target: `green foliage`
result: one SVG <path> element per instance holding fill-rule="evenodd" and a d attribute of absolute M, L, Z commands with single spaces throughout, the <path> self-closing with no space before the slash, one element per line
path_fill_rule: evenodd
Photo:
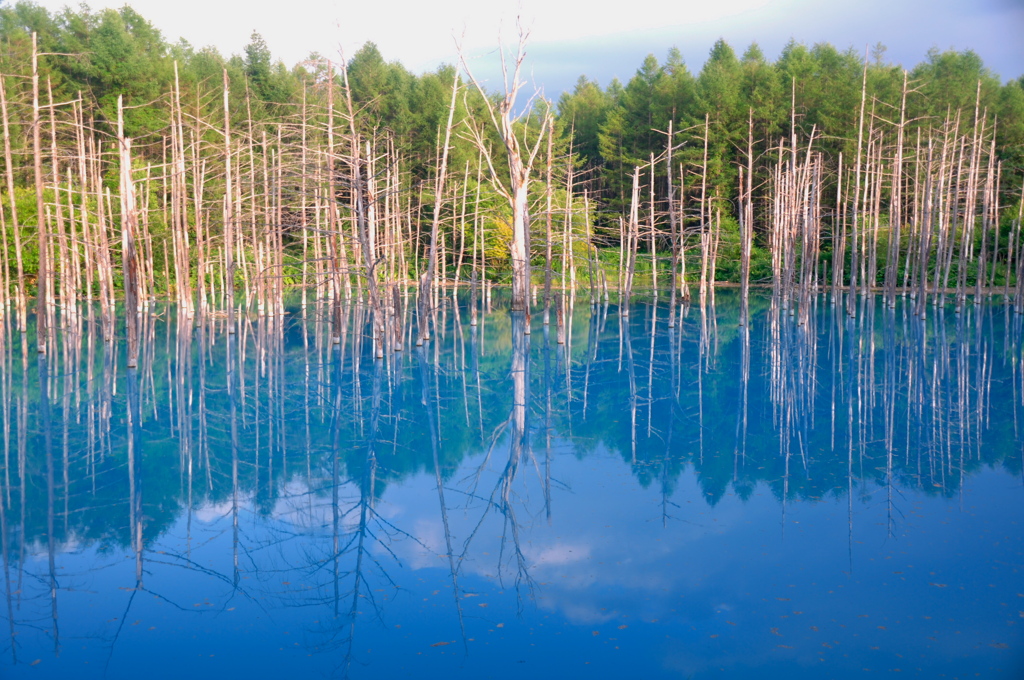
<path fill-rule="evenodd" d="M 579 196 L 587 189 L 595 243 L 613 250 L 618 247 L 618 220 L 628 212 L 634 168 L 642 167 L 640 221 L 667 230 L 667 130 L 673 125 L 673 189 L 687 229 L 697 229 L 706 116 L 708 161 L 706 201 L 721 201 L 724 213 L 719 279 L 737 279 L 739 246 L 734 217 L 738 188 L 738 168 L 748 165 L 747 144 L 752 143 L 756 243 L 751 263 L 753 280 L 770 277 L 763 237 L 770 225 L 770 192 L 781 139 L 806 141 L 814 129 L 814 150 L 822 153 L 827 169 L 835 168 L 841 152 L 847 168 L 855 154 L 863 77 L 867 76 L 868 123 L 890 144 L 903 90 L 903 68 L 886 62 L 884 46 L 877 45 L 868 56 L 821 42 L 810 47 L 792 40 L 772 62 L 754 42 L 740 55 L 725 39 L 715 42 L 697 76 L 690 72 L 679 49 L 670 49 L 662 61 L 649 54 L 625 84 L 614 80 L 605 87 L 584 75 L 557 102 L 554 185 L 556 212 L 566 207 L 567 168 L 575 170 L 574 248 L 586 254 Z M 124 98 L 126 135 L 132 138 L 138 176 L 166 162 L 176 65 L 187 146 L 200 150 L 186 162 L 202 167 L 205 152 L 213 159 L 201 185 L 207 206 L 186 206 L 186 223 L 194 236 L 198 217 L 215 238 L 220 234 L 220 205 L 226 185 L 223 169 L 223 74 L 228 74 L 230 122 L 251 175 L 241 192 L 247 201 L 259 203 L 262 164 L 299 146 L 299 117 L 308 148 L 326 149 L 327 101 L 333 95 L 336 155 L 348 154 L 338 141 L 349 129 L 342 72 L 317 54 L 291 69 L 275 58 L 261 34 L 253 32 L 241 55 L 224 56 L 211 48 L 196 49 L 185 41 L 169 45 L 153 25 L 131 8 L 92 10 L 84 5 L 53 12 L 30 2 L 0 5 L 0 58 L 11 118 L 12 159 L 27 267 L 33 264 L 35 209 L 31 157 L 31 33 L 38 32 L 43 103 L 81 100 L 83 120 L 110 153 L 119 97 Z M 394 148 L 402 176 L 397 201 L 417 217 L 418 243 L 408 245 L 414 257 L 423 251 L 424 226 L 433 214 L 434 184 L 456 68 L 450 64 L 417 76 L 366 42 L 345 63 L 357 130 L 379 152 L 388 145 Z M 937 129 L 945 117 L 959 115 L 962 134 L 974 125 L 976 105 L 994 130 L 998 157 L 1002 162 L 1003 248 L 1009 237 L 1004 196 L 1017 196 L 1024 181 L 1024 78 L 1002 85 L 976 53 L 933 50 L 909 72 L 906 139 Z M 488 265 L 497 277 L 507 267 L 511 216 L 507 202 L 496 191 L 468 126 L 474 125 L 494 155 L 498 179 L 507 173 L 499 137 L 486 112 L 486 96 L 462 80 L 457 95 L 449 157 L 450 180 L 472 194 L 481 184 L 480 216 Z M 162 276 L 163 243 L 170 233 L 164 216 L 167 188 L 154 181 L 147 199 L 158 276 Z M 547 198 L 541 182 L 530 191 L 534 257 L 541 255 Z M 535 142 L 547 104 L 536 100 L 515 127 L 526 147 Z M 288 204 L 283 219 L 285 249 L 296 246 L 300 216 L 313 219 L 313 208 Z M 57 107 L 58 146 L 72 149 L 73 106 Z M 449 238 L 460 216 L 447 198 L 441 214 Z M 103 182 L 116 195 L 118 184 L 116 161 L 102 168 Z M 293 156 L 285 163 L 294 178 L 311 175 Z M 286 281 L 298 279 L 294 247 L 287 256 Z M 825 204 L 834 200 L 836 176 L 825 176 Z M 196 167 L 188 166 L 188 196 L 197 194 Z M 546 159 L 542 150 L 533 178 L 543 174 Z M 667 243 L 661 238 L 659 257 L 666 259 Z M 341 193 L 331 198 L 347 210 Z"/>
<path fill-rule="evenodd" d="M 295 104 L 296 87 L 292 77 L 282 62 L 272 63 L 270 50 L 262 36 L 258 32 L 253 32 L 249 43 L 245 48 L 244 73 L 253 91 L 253 95 L 262 105 L 275 104 Z"/>
<path fill-rule="evenodd" d="M 361 114 L 360 118 L 368 132 L 386 127 L 402 139 L 409 133 L 412 121 L 409 106 L 409 92 L 414 76 L 397 62 L 387 63 L 374 43 L 368 42 L 357 51 L 348 64 L 348 78 L 354 104 Z"/>
<path fill-rule="evenodd" d="M 558 101 L 557 109 L 563 135 L 572 135 L 574 149 L 585 165 L 592 166 L 598 165 L 602 161 L 600 142 L 600 129 L 612 105 L 612 99 L 608 94 L 602 91 L 599 85 L 581 75 L 572 92 L 563 93 Z"/>

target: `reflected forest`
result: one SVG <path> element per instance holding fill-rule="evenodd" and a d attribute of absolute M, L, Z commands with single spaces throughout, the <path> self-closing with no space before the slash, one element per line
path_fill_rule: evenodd
<path fill-rule="evenodd" d="M 484 570 L 525 607 L 539 595 L 531 533 L 536 525 L 556 522 L 562 504 L 590 499 L 593 492 L 560 478 L 561 460 L 612 459 L 650 499 L 643 511 L 667 530 L 692 515 L 682 502 L 714 507 L 727 495 L 745 503 L 757 489 L 770 492 L 783 533 L 790 505 L 826 501 L 842 506 L 849 561 L 868 530 L 858 525 L 862 502 L 877 504 L 889 541 L 903 533 L 910 494 L 956 501 L 970 476 L 991 468 L 1022 480 L 1022 410 L 1021 318 L 1005 305 L 972 306 L 963 314 L 941 308 L 922 321 L 908 299 L 891 310 L 878 295 L 861 297 L 857 318 L 820 296 L 802 324 L 767 293 L 751 298 L 751 325 L 739 325 L 739 291 L 720 291 L 715 305 L 683 307 L 673 328 L 664 301 L 650 295 L 621 304 L 576 305 L 573 296 L 556 296 L 556 323 L 526 329 L 526 312 L 511 312 L 508 291 L 452 293 L 439 299 L 431 344 L 374 358 L 372 315 L 365 304 L 342 305 L 341 342 L 333 342 L 330 304 L 288 303 L 283 314 L 228 320 L 225 314 L 193 318 L 162 302 L 142 318 L 139 368 L 124 368 L 125 352 L 104 342 L 96 305 L 45 354 L 15 334 L 5 337 L 2 386 L 5 477 L 2 522 L 10 660 L 17 664 L 25 632 L 44 631 L 55 655 L 61 654 L 63 625 L 61 601 L 95 576 L 56 570 L 63 554 L 87 555 L 133 567 L 114 619 L 93 642 L 113 653 L 136 596 L 156 597 L 185 612 L 193 605 L 174 583 L 182 569 L 209 581 L 223 611 L 239 600 L 261 607 L 310 607 L 321 624 L 308 633 L 310 649 L 339 656 L 344 675 L 358 648 L 358 620 L 386 616 L 389 597 L 401 595 L 410 560 L 428 560 L 450 575 L 452 619 L 443 623 L 467 645 L 465 580 Z M 378 508 L 390 491 L 415 479 L 433 489 L 431 514 L 444 531 L 430 544 L 417 523 Z M 213 543 L 223 551 L 212 568 L 198 559 Z M 677 491 L 682 477 L 693 477 L 697 493 Z M 414 324 L 405 320 L 406 345 L 413 346 Z M 406 317 L 416 308 L 410 295 L 401 309 Z"/>

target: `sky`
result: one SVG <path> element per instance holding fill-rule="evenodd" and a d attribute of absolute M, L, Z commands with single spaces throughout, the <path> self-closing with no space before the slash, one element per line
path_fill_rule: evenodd
<path fill-rule="evenodd" d="M 862 53 L 867 46 L 886 45 L 885 60 L 909 68 L 926 59 L 928 49 L 973 49 L 1004 82 L 1024 74 L 1024 0 L 855 0 L 839 3 L 810 0 L 638 0 L 612 4 L 618 11 L 598 11 L 600 6 L 578 0 L 528 0 L 504 4 L 467 0 L 356 2 L 336 0 L 299 0 L 240 3 L 236 0 L 134 0 L 128 3 L 158 28 L 170 43 L 183 38 L 197 48 L 213 44 L 223 55 L 241 54 L 254 30 L 262 35 L 275 58 L 292 67 L 315 51 L 327 57 L 350 56 L 367 41 L 375 42 L 386 60 L 397 61 L 416 74 L 459 60 L 455 40 L 460 41 L 476 76 L 498 90 L 498 44 L 514 47 L 518 39 L 517 20 L 529 33 L 525 78 L 554 100 L 583 74 L 605 86 L 614 78 L 627 81 L 650 53 L 663 62 L 670 47 L 678 47 L 691 71 L 697 74 L 715 40 L 723 38 L 740 54 L 755 40 L 769 59 L 775 59 L 790 39 L 810 45 L 821 42 Z M 124 5 L 124 0 L 94 0 L 88 3 L 93 10 Z M 69 3 L 65 0 L 36 0 L 55 12 Z"/>

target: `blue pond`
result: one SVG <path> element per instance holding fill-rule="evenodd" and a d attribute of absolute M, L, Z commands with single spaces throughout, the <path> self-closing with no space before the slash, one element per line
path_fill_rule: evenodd
<path fill-rule="evenodd" d="M 291 305 L 284 316 L 239 318 L 232 334 L 226 317 L 187 319 L 160 305 L 145 316 L 141 366 L 125 369 L 123 342 L 109 347 L 88 316 L 58 333 L 49 356 L 37 355 L 31 335 L 5 334 L 1 362 L 3 575 L 0 609 L 0 674 L 3 678 L 368 677 L 853 678 L 880 676 L 1024 678 L 1024 375 L 1021 319 L 997 299 L 962 311 L 931 305 L 921 320 L 907 299 L 888 310 L 878 298 L 862 297 L 855 318 L 823 296 L 805 313 L 792 315 L 766 295 L 751 300 L 751 323 L 740 327 L 738 295 L 719 290 L 714 306 L 669 309 L 666 298 L 635 297 L 628 306 L 562 299 L 564 327 L 543 324 L 542 304 L 525 320 L 496 289 L 473 325 L 468 293 L 441 297 L 435 337 L 417 349 L 407 332 L 404 349 L 375 360 L 368 312 L 359 304 L 343 308 L 341 342 L 333 343 L 328 307 Z"/>

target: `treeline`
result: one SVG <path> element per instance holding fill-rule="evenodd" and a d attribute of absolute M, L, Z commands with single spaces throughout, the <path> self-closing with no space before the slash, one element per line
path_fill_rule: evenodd
<path fill-rule="evenodd" d="M 821 43 L 810 47 L 790 41 L 776 61 L 770 63 L 755 42 L 741 56 L 724 40 L 717 41 L 698 75 L 689 72 L 678 49 L 670 50 L 663 64 L 650 54 L 626 85 L 614 79 L 606 88 L 582 75 L 571 93 L 563 94 L 558 103 L 559 116 L 572 127 L 575 150 L 586 164 L 597 169 L 610 205 L 625 205 L 629 199 L 628 180 L 634 166 L 647 164 L 652 153 L 657 157 L 664 151 L 669 123 L 685 133 L 675 142 L 685 150 L 691 166 L 699 163 L 703 150 L 705 115 L 709 115 L 708 176 L 711 192 L 736 201 L 738 167 L 747 164 L 748 123 L 752 117 L 755 161 L 760 185 L 764 185 L 780 140 L 796 135 L 804 139 L 816 130 L 816 148 L 834 161 L 841 152 L 849 159 L 855 157 L 863 79 L 865 74 L 869 116 L 882 136 L 899 123 L 904 68 L 884 62 L 884 47 L 878 46 L 867 56 Z M 999 158 L 1018 180 L 1024 167 L 1024 77 L 1005 84 L 970 50 L 961 53 L 931 51 L 924 62 L 909 70 L 905 116 L 908 139 L 938 127 L 948 117 L 959 112 L 961 129 L 972 127 L 975 107 L 980 105 L 981 115 L 999 123 L 994 135 Z M 1007 172 L 1007 189 L 1015 185 Z"/>
<path fill-rule="evenodd" d="M 3 290 L 20 305 L 41 286 L 46 298 L 71 307 L 78 298 L 99 296 L 109 307 L 126 280 L 137 281 L 141 300 L 168 293 L 188 308 L 230 303 L 237 286 L 248 304 L 265 311 L 280 309 L 284 286 L 301 283 L 331 297 L 368 294 L 381 305 L 380 284 L 417 280 L 427 271 L 440 281 L 508 280 L 515 208 L 501 186 L 510 171 L 502 156 L 508 144 L 485 104 L 502 100 L 469 85 L 454 65 L 416 76 L 369 44 L 335 61 L 316 55 L 288 69 L 255 32 L 243 55 L 227 56 L 183 42 L 171 45 L 134 9 L 47 11 L 24 1 L 0 9 L 0 69 L 4 94 Z M 688 294 L 688 282 L 700 282 L 702 297 L 715 281 L 771 281 L 794 300 L 822 286 L 907 288 L 926 295 L 950 288 L 1015 287 L 1020 267 L 1019 209 L 1024 166 L 1024 78 L 1002 84 L 974 52 L 933 52 L 909 72 L 885 62 L 883 47 L 865 57 L 827 45 L 789 44 L 773 63 L 753 44 L 741 56 L 720 40 L 696 76 L 675 49 L 661 63 L 650 55 L 627 83 L 599 84 L 584 77 L 556 103 L 537 100 L 512 122 L 523 149 L 538 149 L 529 174 L 530 256 L 545 272 L 546 287 L 590 283 L 592 296 L 611 286 L 629 291 L 637 280 Z M 425 263 L 437 252 L 437 271 Z"/>

